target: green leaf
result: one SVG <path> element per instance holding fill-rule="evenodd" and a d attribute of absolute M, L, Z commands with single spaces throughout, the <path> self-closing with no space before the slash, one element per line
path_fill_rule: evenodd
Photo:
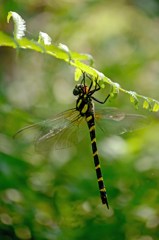
<path fill-rule="evenodd" d="M 134 104 L 137 109 L 138 107 L 139 100 L 138 100 L 136 92 L 132 91 L 129 91 L 130 97 L 130 102 Z"/>
<path fill-rule="evenodd" d="M 143 108 L 146 109 L 150 108 L 149 107 L 149 103 L 146 99 L 143 104 Z"/>
<path fill-rule="evenodd" d="M 112 99 L 113 98 L 114 98 L 119 94 L 120 86 L 118 83 L 113 83 L 112 88 L 111 95 L 110 93 Z"/>
<path fill-rule="evenodd" d="M 153 106 L 152 111 L 154 112 L 158 112 L 159 110 L 159 102 L 155 102 L 155 104 Z"/>
<path fill-rule="evenodd" d="M 81 69 L 77 68 L 75 70 L 75 81 L 78 81 L 80 78 L 82 74 L 82 73 Z"/>
<path fill-rule="evenodd" d="M 67 54 L 68 58 L 67 61 L 70 62 L 72 60 L 71 55 L 71 53 L 67 45 L 60 43 L 59 42 L 58 48 L 63 51 L 63 52 Z"/>
<path fill-rule="evenodd" d="M 11 37 L 0 31 L 0 46 L 6 46 L 16 48 L 17 44 L 16 46 L 15 40 L 11 38 Z"/>

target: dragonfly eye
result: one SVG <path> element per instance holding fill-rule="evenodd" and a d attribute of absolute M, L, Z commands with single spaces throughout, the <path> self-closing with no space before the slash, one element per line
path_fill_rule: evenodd
<path fill-rule="evenodd" d="M 73 94 L 76 96 L 80 94 L 81 93 L 83 93 L 83 85 L 81 84 L 77 84 L 79 85 L 76 85 L 73 91 Z"/>

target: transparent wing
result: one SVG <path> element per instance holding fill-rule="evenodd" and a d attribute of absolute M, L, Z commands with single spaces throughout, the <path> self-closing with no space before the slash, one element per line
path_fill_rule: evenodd
<path fill-rule="evenodd" d="M 60 149 L 65 148 L 70 146 L 74 143 L 78 142 L 78 134 L 79 126 L 83 119 L 75 109 L 70 109 L 55 116 L 54 118 L 50 119 L 34 124 L 25 127 L 19 130 L 15 135 L 15 137 L 19 136 L 20 135 L 24 135 L 25 139 L 28 139 L 29 142 L 34 140 L 36 150 L 40 152 L 47 151 L 51 148 Z"/>
<path fill-rule="evenodd" d="M 127 114 L 123 112 L 121 112 L 116 108 L 103 108 L 105 109 L 96 110 L 95 114 L 95 118 L 98 126 L 104 131 L 109 134 L 122 134 L 126 132 L 129 132 L 140 129 L 147 126 L 148 122 L 148 118 L 143 115 L 137 114 Z"/>
<path fill-rule="evenodd" d="M 76 144 L 80 139 L 81 135 L 83 135 L 83 132 L 86 132 L 82 122 L 86 122 L 84 118 L 80 116 L 79 112 L 75 109 L 71 109 L 57 115 L 53 118 L 34 124 L 25 127 L 19 130 L 15 135 L 15 137 L 22 135 L 24 136 L 25 142 L 35 142 L 35 147 L 38 152 L 42 152 L 47 151 L 52 148 L 57 149 L 61 149 L 69 147 L 73 144 Z M 115 108 L 103 108 L 105 109 L 96 110 L 95 115 L 96 122 L 98 127 L 107 134 L 120 134 L 144 127 L 147 125 L 147 119 L 144 115 L 130 114 L 126 114 L 122 112 Z"/>

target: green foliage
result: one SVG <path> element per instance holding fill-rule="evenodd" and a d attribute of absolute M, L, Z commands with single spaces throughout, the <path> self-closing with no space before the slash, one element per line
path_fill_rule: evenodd
<path fill-rule="evenodd" d="M 159 240 L 158 222 L 159 216 L 159 184 L 158 135 L 159 131 L 158 116 L 158 102 L 152 98 L 159 99 L 159 83 L 158 79 L 159 59 L 158 41 L 159 37 L 158 19 L 159 5 L 156 1 L 111 1 L 107 0 L 79 1 L 69 1 L 65 0 L 57 1 L 19 1 L 12 0 L 8 1 L 2 1 L 0 19 L 0 129 L 0 239 L 7 240 L 33 240 L 72 240 L 79 239 L 98 240 L 102 239 L 117 240 Z M 116 136 L 116 128 L 104 122 L 97 122 L 96 128 L 98 149 L 103 175 L 107 189 L 110 208 L 108 211 L 101 203 L 98 191 L 87 126 L 81 126 L 79 134 L 83 141 L 73 147 L 40 154 L 35 151 L 33 142 L 28 141 L 32 136 L 32 130 L 26 136 L 12 137 L 19 129 L 28 125 L 51 117 L 65 110 L 75 107 L 75 100 L 72 94 L 72 89 L 77 82 L 73 82 L 73 74 L 75 68 L 74 80 L 79 81 L 82 70 L 91 75 L 93 80 L 98 78 L 101 89 L 95 97 L 102 101 L 111 90 L 111 99 L 104 104 L 102 108 L 111 107 L 118 108 L 120 112 L 143 114 L 151 118 L 145 128 L 122 135 Z M 22 38 L 16 38 L 15 23 L 12 24 L 13 12 L 9 14 L 9 24 L 6 23 L 7 14 L 11 10 L 18 13 L 25 18 L 27 25 L 27 30 Z M 87 54 L 78 54 L 82 52 L 90 52 L 95 58 L 95 66 L 92 55 Z M 95 103 L 95 110 L 101 105 Z M 151 97 L 143 97 L 139 92 Z M 62 41 L 66 44 L 57 44 Z M 72 52 L 73 48 L 78 52 Z M 131 105 L 128 99 L 133 102 Z"/>
<path fill-rule="evenodd" d="M 15 12 L 10 11 L 8 14 L 7 21 L 9 21 L 12 16 L 14 23 L 14 39 L 5 34 L 0 31 L 0 46 L 7 46 L 15 48 L 31 49 L 32 50 L 43 53 L 48 54 L 56 58 L 63 60 L 77 69 L 78 69 L 75 73 L 75 80 L 77 80 L 79 74 L 77 74 L 80 68 L 81 71 L 91 75 L 93 79 L 97 79 L 103 87 L 106 83 L 112 86 L 110 95 L 112 97 L 116 97 L 120 91 L 125 93 L 130 96 L 130 102 L 133 103 L 136 108 L 138 108 L 139 102 L 139 97 L 142 101 L 143 108 L 156 112 L 159 110 L 159 103 L 157 100 L 140 95 L 133 91 L 128 91 L 124 89 L 118 84 L 113 82 L 107 77 L 96 69 L 80 61 L 84 60 L 92 63 L 92 57 L 87 54 L 80 54 L 76 52 L 72 52 L 66 45 L 60 43 L 58 47 L 51 42 L 50 36 L 46 33 L 40 32 L 39 35 L 38 41 L 34 40 L 30 40 L 26 38 L 22 38 L 25 34 L 26 29 L 25 22 L 20 15 Z"/>

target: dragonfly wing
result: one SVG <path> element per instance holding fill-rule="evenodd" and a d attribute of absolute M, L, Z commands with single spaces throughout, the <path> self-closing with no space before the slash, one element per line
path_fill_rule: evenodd
<path fill-rule="evenodd" d="M 101 109 L 96 111 L 95 115 L 96 121 L 97 119 L 97 124 L 101 129 L 105 131 L 109 134 L 122 134 L 126 132 L 129 132 L 140 129 L 144 127 L 146 127 L 148 120 L 144 115 L 136 114 L 127 114 L 123 112 L 120 112 L 118 109 L 114 108 L 104 108 L 106 109 Z"/>
<path fill-rule="evenodd" d="M 34 124 L 31 125 L 19 130 L 16 134 L 16 136 L 23 134 L 28 139 L 35 142 L 35 146 L 36 150 L 40 152 L 47 151 L 51 148 L 60 149 L 65 148 L 70 146 L 77 141 L 78 141 L 78 131 L 79 125 L 81 122 L 83 118 L 81 118 L 78 112 L 74 109 L 71 109 L 61 113 L 50 119 Z"/>
<path fill-rule="evenodd" d="M 78 138 L 79 124 L 78 126 L 77 122 L 72 122 L 70 123 L 65 120 L 65 124 L 59 126 L 59 122 L 58 124 L 58 128 L 54 128 L 54 126 L 48 133 L 44 134 L 43 134 L 36 139 L 35 143 L 35 147 L 37 151 L 47 151 L 52 148 L 55 149 L 63 149 L 69 147 L 70 147 L 78 142 Z M 80 118 L 80 121 L 82 121 L 82 118 Z"/>

